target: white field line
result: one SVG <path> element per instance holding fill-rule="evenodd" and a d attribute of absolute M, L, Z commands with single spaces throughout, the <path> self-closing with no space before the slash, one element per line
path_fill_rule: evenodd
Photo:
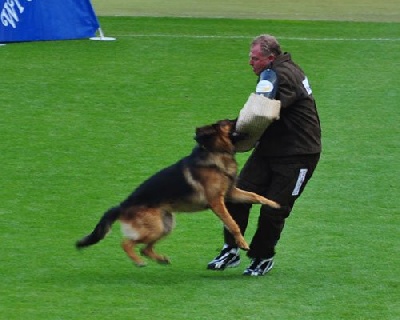
<path fill-rule="evenodd" d="M 139 37 L 154 37 L 177 38 L 184 38 L 201 39 L 205 38 L 206 39 L 250 39 L 254 38 L 254 36 L 242 36 L 238 35 L 226 36 L 201 35 L 184 35 L 156 34 L 119 34 L 114 35 L 114 37 L 133 37 L 131 38 Z M 282 40 L 307 41 L 391 41 L 395 42 L 400 41 L 400 38 L 319 38 L 297 37 L 292 37 L 276 36 L 277 39 Z"/>

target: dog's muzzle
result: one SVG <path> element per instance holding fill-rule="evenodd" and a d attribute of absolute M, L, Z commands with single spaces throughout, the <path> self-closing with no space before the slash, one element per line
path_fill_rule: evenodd
<path fill-rule="evenodd" d="M 230 138 L 233 144 L 237 143 L 239 141 L 244 140 L 248 138 L 248 134 L 246 133 L 242 133 L 235 131 L 234 131 L 230 134 Z"/>

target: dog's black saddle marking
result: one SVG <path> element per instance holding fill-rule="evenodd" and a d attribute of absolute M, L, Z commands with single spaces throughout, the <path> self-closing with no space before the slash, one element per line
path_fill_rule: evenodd
<path fill-rule="evenodd" d="M 173 199 L 183 198 L 191 194 L 192 190 L 191 186 L 187 182 L 184 176 L 183 170 L 184 168 L 183 160 L 181 160 L 176 163 L 168 167 L 161 170 L 146 180 L 135 190 L 131 194 L 128 198 L 121 203 L 121 207 L 126 208 L 135 205 L 145 205 L 148 207 L 156 207 L 162 203 L 171 201 Z"/>

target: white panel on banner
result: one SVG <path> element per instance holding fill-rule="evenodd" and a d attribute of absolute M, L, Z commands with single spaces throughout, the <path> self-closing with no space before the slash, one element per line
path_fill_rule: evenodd
<path fill-rule="evenodd" d="M 99 25 L 96 15 L 89 0 L 0 0 L 0 42 L 18 42 L 25 41 L 56 40 L 87 38 L 95 36 Z"/>

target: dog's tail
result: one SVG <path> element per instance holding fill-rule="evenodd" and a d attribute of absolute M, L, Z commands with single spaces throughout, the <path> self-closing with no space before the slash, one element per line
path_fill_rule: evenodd
<path fill-rule="evenodd" d="M 97 243 L 101 240 L 104 239 L 107 234 L 110 230 L 112 225 L 119 217 L 121 213 L 121 207 L 115 207 L 108 210 L 102 217 L 92 232 L 88 235 L 84 237 L 76 242 L 76 247 L 79 249 L 90 246 Z"/>

